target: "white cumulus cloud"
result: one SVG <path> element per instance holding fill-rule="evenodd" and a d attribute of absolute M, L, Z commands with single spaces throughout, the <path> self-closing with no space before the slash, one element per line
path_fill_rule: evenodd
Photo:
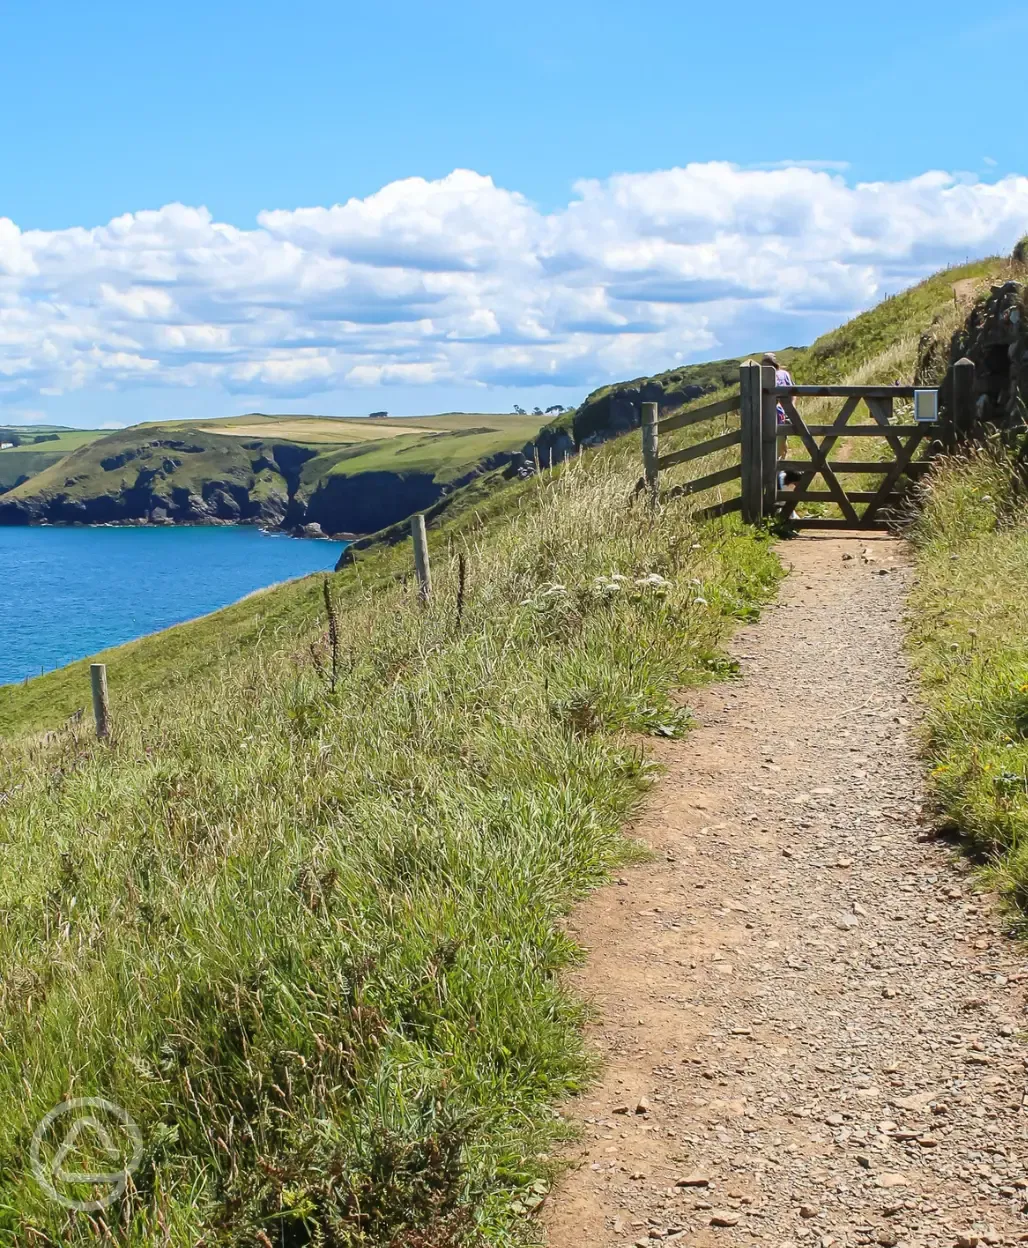
<path fill-rule="evenodd" d="M 785 344 L 834 322 L 946 263 L 1008 249 L 1028 228 L 1028 177 L 1010 175 L 991 184 L 936 171 L 903 181 L 850 184 L 830 161 L 749 170 L 712 162 L 579 182 L 568 205 L 548 214 L 479 173 L 460 169 L 439 180 L 405 179 L 342 205 L 262 212 L 252 229 L 219 223 L 206 209 L 179 205 L 125 214 L 96 229 L 25 230 L 0 217 L 0 396 L 13 403 L 89 387 L 206 386 L 232 393 L 296 396 L 353 386 L 450 384 L 578 386 L 670 365 L 733 345 Z"/>

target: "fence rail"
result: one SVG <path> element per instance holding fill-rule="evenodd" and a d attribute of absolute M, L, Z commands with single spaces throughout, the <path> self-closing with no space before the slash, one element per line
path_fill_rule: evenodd
<path fill-rule="evenodd" d="M 839 397 L 865 399 L 870 398 L 903 398 L 912 399 L 917 390 L 924 387 L 902 386 L 882 386 L 838 385 L 832 386 L 792 385 L 790 386 L 770 386 L 770 393 L 776 397 L 790 396 L 825 397 Z"/>
<path fill-rule="evenodd" d="M 742 472 L 740 463 L 707 474 L 704 476 L 682 484 L 669 491 L 667 497 L 689 496 L 741 478 Z"/>
<path fill-rule="evenodd" d="M 665 433 L 688 427 L 714 418 L 721 415 L 728 415 L 740 409 L 740 396 L 736 395 L 692 411 L 680 413 L 657 421 L 658 433 Z"/>
<path fill-rule="evenodd" d="M 728 433 L 712 438 L 708 440 L 659 457 L 657 461 L 658 469 L 663 469 L 694 460 L 715 452 L 741 443 L 741 431 L 737 429 Z"/>
<path fill-rule="evenodd" d="M 660 435 L 696 426 L 741 411 L 741 395 L 732 395 L 690 411 L 677 413 L 660 421 L 658 403 L 643 403 L 642 408 L 644 475 L 637 488 L 648 486 L 655 500 L 658 493 L 661 472 L 679 465 L 697 461 L 739 445 L 743 442 L 743 431 L 739 427 L 692 445 L 661 455 L 659 451 Z M 664 492 L 665 499 L 701 493 L 742 478 L 742 465 L 737 463 L 705 474 Z M 741 509 L 741 498 L 735 497 L 714 503 L 695 512 L 700 518 L 710 518 Z"/>

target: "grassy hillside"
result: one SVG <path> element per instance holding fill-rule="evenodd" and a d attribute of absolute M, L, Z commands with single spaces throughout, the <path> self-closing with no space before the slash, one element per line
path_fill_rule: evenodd
<path fill-rule="evenodd" d="M 116 431 L 82 446 L 7 493 L 0 504 L 0 522 L 23 523 L 39 520 L 98 523 L 132 520 L 202 522 L 235 521 L 293 525 L 316 522 L 331 532 L 371 532 L 432 503 L 453 486 L 519 451 L 538 431 L 542 417 L 457 414 L 402 420 L 335 419 L 311 417 L 270 417 L 252 414 L 222 421 L 154 423 Z"/>
<path fill-rule="evenodd" d="M 0 443 L 14 441 L 18 444 L 0 451 L 0 494 L 5 493 L 59 461 L 70 452 L 103 436 L 100 430 L 75 430 L 52 426 L 0 426 Z"/>
<path fill-rule="evenodd" d="M 938 813 L 982 855 L 995 881 L 1023 911 L 1028 910 L 1028 579 L 1028 510 L 1023 463 L 1018 469 L 1013 456 L 995 448 L 941 463 L 927 484 L 923 507 L 912 533 L 918 565 L 918 580 L 908 621 L 912 657 L 920 673 L 928 709 L 925 741 Z"/>
<path fill-rule="evenodd" d="M 431 535 L 436 591 L 423 609 L 409 584 L 409 548 L 381 548 L 330 580 L 341 644 L 333 661 L 320 577 L 254 597 L 219 615 L 109 653 L 116 741 L 99 747 L 82 724 L 28 737 L 47 701 L 62 713 L 84 694 L 82 665 L 0 694 L 9 739 L 0 746 L 0 905 L 0 1236 L 10 1242 L 96 1243 L 108 1226 L 122 1245 L 339 1244 L 440 1248 L 477 1239 L 504 1246 L 524 1240 L 525 1215 L 545 1193 L 559 1124 L 549 1107 L 588 1074 L 579 1029 L 581 1011 L 556 974 L 577 955 L 561 924 L 569 904 L 633 851 L 619 830 L 651 775 L 640 740 L 685 732 L 689 719 L 674 691 L 724 670 L 718 646 L 737 618 L 747 618 L 773 589 L 779 569 L 763 538 L 732 527 L 695 528 L 681 502 L 656 516 L 628 502 L 640 455 L 637 436 L 599 450 L 544 478 L 512 483 Z M 28 1140 L 43 1114 L 68 1094 L 106 1096 L 138 1122 L 146 1147 L 131 1190 L 102 1215 L 70 1216 L 45 1198 L 24 1164 Z M 466 559 L 465 589 L 459 591 L 458 555 Z"/>

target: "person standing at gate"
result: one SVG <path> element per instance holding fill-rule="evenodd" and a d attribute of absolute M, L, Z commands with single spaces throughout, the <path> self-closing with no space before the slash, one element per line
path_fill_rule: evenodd
<path fill-rule="evenodd" d="M 764 355 L 761 362 L 765 366 L 772 366 L 775 370 L 775 383 L 776 387 L 794 386 L 794 382 L 790 372 L 779 364 L 776 356 L 772 351 Z M 779 461 L 784 460 L 787 456 L 787 435 L 780 431 L 777 440 L 777 457 Z M 780 428 L 788 422 L 783 404 L 779 401 L 776 405 L 777 417 L 777 423 Z M 787 480 L 784 470 L 778 472 L 777 478 L 778 488 L 783 489 Z"/>

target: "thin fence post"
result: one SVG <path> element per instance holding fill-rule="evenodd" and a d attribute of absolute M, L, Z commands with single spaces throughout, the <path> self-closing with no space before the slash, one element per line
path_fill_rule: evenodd
<path fill-rule="evenodd" d="M 774 393 L 776 370 L 772 365 L 761 365 L 761 454 L 762 504 L 763 514 L 768 517 L 774 514 L 777 491 L 778 447 L 777 399 Z"/>
<path fill-rule="evenodd" d="M 763 516 L 761 422 L 761 378 L 760 365 L 754 362 L 745 362 L 740 369 L 741 479 L 741 507 L 744 523 L 758 524 Z"/>
<path fill-rule="evenodd" d="M 431 580 L 430 563 L 424 514 L 418 513 L 413 516 L 411 524 L 414 552 L 414 558 L 419 596 L 423 602 L 427 600 L 431 591 Z"/>
<path fill-rule="evenodd" d="M 957 361 L 953 367 L 952 390 L 953 421 L 955 440 L 959 443 L 967 441 L 971 438 L 974 424 L 974 398 L 975 364 L 966 357 Z"/>
<path fill-rule="evenodd" d="M 658 460 L 658 403 L 645 401 L 642 405 L 642 442 L 645 480 L 655 499 L 657 493 L 659 477 Z"/>
<path fill-rule="evenodd" d="M 97 739 L 104 740 L 110 737 L 110 717 L 106 665 L 95 663 L 90 665 L 90 675 L 93 707 Z"/>

